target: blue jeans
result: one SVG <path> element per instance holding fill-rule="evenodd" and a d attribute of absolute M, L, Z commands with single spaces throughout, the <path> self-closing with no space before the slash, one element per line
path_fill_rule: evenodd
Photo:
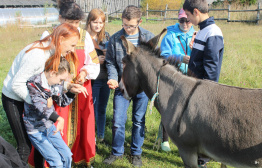
<path fill-rule="evenodd" d="M 97 129 L 97 138 L 102 139 L 104 139 L 105 126 L 106 120 L 106 109 L 110 93 L 110 90 L 107 84 L 107 79 L 99 79 L 93 81 L 92 90 L 93 99 L 94 105 L 95 117 Z"/>
<path fill-rule="evenodd" d="M 113 135 L 112 144 L 112 154 L 118 156 L 124 155 L 125 128 L 125 126 L 127 118 L 127 110 L 129 106 L 130 102 L 130 101 L 125 99 L 122 94 L 119 88 L 118 87 L 115 91 L 113 105 L 113 111 L 114 109 L 112 124 L 113 122 L 112 131 Z M 133 124 L 132 131 L 131 154 L 132 155 L 141 155 L 142 151 L 142 147 L 144 140 L 145 118 L 146 111 L 147 109 L 148 99 L 145 93 L 143 91 L 142 93 L 136 95 L 136 96 L 132 97 L 133 104 L 132 113 L 132 120 Z"/>
<path fill-rule="evenodd" d="M 67 168 L 71 167 L 72 158 L 72 154 L 70 149 L 69 148 L 65 143 L 62 138 L 59 131 L 54 136 L 54 130 L 55 132 L 56 128 L 53 124 L 51 127 L 47 129 L 43 132 L 39 132 L 31 134 L 28 134 L 30 140 L 33 146 L 39 151 L 49 164 L 50 168 L 54 167 L 59 168 Z"/>

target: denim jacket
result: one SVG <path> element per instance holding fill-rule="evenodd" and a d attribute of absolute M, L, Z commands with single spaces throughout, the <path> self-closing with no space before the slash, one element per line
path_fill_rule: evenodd
<path fill-rule="evenodd" d="M 25 102 L 24 107 L 24 114 L 23 118 L 26 129 L 28 133 L 35 133 L 39 131 L 43 132 L 46 129 L 52 126 L 52 124 L 56 121 L 59 116 L 56 112 L 53 104 L 50 108 L 48 107 L 47 106 L 47 99 L 51 97 L 52 97 L 53 101 L 55 101 L 58 106 L 60 106 L 64 107 L 70 104 L 73 100 L 75 96 L 75 95 L 69 92 L 65 93 L 63 93 L 63 86 L 61 85 L 55 85 L 51 86 L 51 89 L 47 89 L 43 87 L 42 79 L 41 77 L 42 73 L 29 78 L 27 82 L 27 87 L 33 104 L 29 104 Z"/>
<path fill-rule="evenodd" d="M 123 70 L 122 58 L 126 55 L 126 48 L 123 46 L 122 41 L 120 38 L 122 35 L 125 35 L 125 31 L 122 27 L 122 29 L 111 36 L 109 42 L 106 55 L 106 65 L 108 73 L 108 79 L 113 79 L 119 82 L 120 81 Z M 146 30 L 141 27 L 139 27 L 139 42 L 144 41 L 148 41 L 155 36 L 154 35 L 154 34 Z"/>

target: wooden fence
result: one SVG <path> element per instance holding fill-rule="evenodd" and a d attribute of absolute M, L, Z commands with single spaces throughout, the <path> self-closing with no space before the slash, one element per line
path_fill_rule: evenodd
<path fill-rule="evenodd" d="M 260 16 L 260 11 L 262 10 L 260 6 L 260 2 L 259 4 L 258 2 L 257 9 L 251 10 L 231 10 L 229 4 L 227 9 L 209 9 L 209 11 L 227 11 L 228 13 L 227 18 L 213 18 L 216 20 L 226 20 L 228 22 L 251 22 L 256 23 L 258 24 L 261 19 Z M 172 10 L 168 9 L 168 5 L 166 5 L 165 10 L 148 10 L 148 5 L 147 3 L 146 16 L 146 21 L 150 20 L 157 21 L 175 20 L 178 20 L 178 18 L 168 18 L 167 16 L 167 12 L 174 11 L 178 12 L 179 10 L 180 9 Z M 232 13 L 233 12 L 257 12 L 255 20 L 234 20 L 230 18 L 230 13 Z M 160 12 L 161 14 L 160 18 L 156 19 L 149 19 L 148 14 L 150 12 Z"/>
<path fill-rule="evenodd" d="M 126 6 L 130 5 L 134 5 L 140 7 L 141 1 L 142 0 L 76 0 L 76 3 L 78 3 L 82 9 L 83 9 L 85 13 L 88 13 L 91 9 L 95 8 L 99 8 L 108 13 L 108 15 L 117 15 L 123 11 Z"/>

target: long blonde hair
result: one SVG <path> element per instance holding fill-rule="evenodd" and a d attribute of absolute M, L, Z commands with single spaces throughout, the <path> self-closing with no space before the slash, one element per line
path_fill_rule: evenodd
<path fill-rule="evenodd" d="M 86 25 L 85 29 L 87 30 L 91 30 L 92 32 L 91 27 L 91 21 L 94 21 L 100 17 L 101 17 L 102 21 L 104 24 L 103 28 L 101 30 L 97 35 L 97 42 L 98 44 L 105 39 L 105 16 L 104 12 L 100 9 L 99 8 L 95 8 L 91 10 L 88 16 L 86 21 Z"/>

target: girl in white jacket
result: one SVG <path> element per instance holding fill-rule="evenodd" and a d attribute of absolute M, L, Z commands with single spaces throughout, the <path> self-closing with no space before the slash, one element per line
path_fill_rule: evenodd
<path fill-rule="evenodd" d="M 50 57 L 55 57 L 55 68 L 59 65 L 61 56 L 74 61 L 74 62 L 78 62 L 75 53 L 75 47 L 79 39 L 79 32 L 76 28 L 69 24 L 65 23 L 55 29 L 52 34 L 41 40 L 35 42 L 25 47 L 16 57 L 4 81 L 2 92 L 2 103 L 15 138 L 17 142 L 17 149 L 21 159 L 26 162 L 30 153 L 31 148 L 31 144 L 28 138 L 23 121 L 24 102 L 31 104 L 31 99 L 26 85 L 26 81 L 32 76 L 39 73 L 43 72 L 45 65 L 46 60 Z M 76 87 L 70 92 L 78 93 L 82 92 L 77 87 L 77 85 L 73 85 Z"/>

